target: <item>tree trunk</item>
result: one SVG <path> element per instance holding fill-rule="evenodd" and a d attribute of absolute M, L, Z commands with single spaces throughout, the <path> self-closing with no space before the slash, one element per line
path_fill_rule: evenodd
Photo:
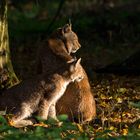
<path fill-rule="evenodd" d="M 1 88 L 6 88 L 11 86 L 17 83 L 18 81 L 18 79 L 15 74 L 13 69 L 10 57 L 9 40 L 8 35 L 8 31 L 7 14 L 7 1 L 5 0 L 0 0 L 0 88 L 3 89 Z"/>

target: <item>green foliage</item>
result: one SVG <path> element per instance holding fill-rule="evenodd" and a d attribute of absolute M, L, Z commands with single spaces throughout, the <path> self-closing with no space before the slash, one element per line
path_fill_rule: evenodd
<path fill-rule="evenodd" d="M 62 138 L 65 139 L 69 139 L 73 138 L 79 140 L 88 140 L 88 137 L 86 133 L 84 132 L 80 132 L 80 131 L 77 126 L 77 124 L 69 122 L 66 118 L 66 115 L 59 116 L 62 122 L 63 119 L 63 124 L 60 126 L 58 125 L 52 120 L 51 119 L 46 122 L 43 122 L 50 126 L 46 127 L 45 126 L 40 126 L 32 127 L 34 126 L 24 128 L 22 129 L 17 129 L 13 127 L 9 126 L 5 118 L 1 116 L 0 117 L 0 139 L 9 140 L 29 140 L 40 140 L 44 139 L 55 140 L 61 140 Z"/>
<path fill-rule="evenodd" d="M 130 102 L 130 106 L 131 105 L 140 109 L 140 102 L 136 103 Z"/>
<path fill-rule="evenodd" d="M 60 140 L 62 139 L 67 140 L 71 139 L 78 140 L 90 140 L 88 139 L 93 138 L 96 140 L 135 140 L 139 140 L 140 136 L 140 131 L 138 130 L 129 131 L 127 135 L 125 135 L 113 136 L 113 130 L 106 129 L 106 130 L 99 132 L 94 133 L 95 129 L 90 125 L 86 124 L 85 125 L 73 123 L 68 121 L 66 115 L 62 115 L 58 117 L 63 121 L 62 125 L 58 126 L 56 122 L 54 124 L 54 120 L 50 119 L 48 121 L 44 122 L 44 125 L 40 126 L 32 126 L 18 129 L 8 125 L 7 121 L 6 120 L 3 116 L 0 116 L 0 139 L 5 140 L 34 140 L 41 140 L 45 139 L 52 140 Z M 46 126 L 47 124 L 47 128 Z"/>

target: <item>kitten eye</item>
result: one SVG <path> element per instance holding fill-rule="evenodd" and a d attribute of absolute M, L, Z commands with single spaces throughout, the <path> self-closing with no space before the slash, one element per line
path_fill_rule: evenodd
<path fill-rule="evenodd" d="M 79 77 L 78 76 L 77 81 L 81 81 L 83 78 L 84 77 Z"/>
<path fill-rule="evenodd" d="M 84 77 L 79 77 L 79 80 L 82 80 L 83 78 Z"/>

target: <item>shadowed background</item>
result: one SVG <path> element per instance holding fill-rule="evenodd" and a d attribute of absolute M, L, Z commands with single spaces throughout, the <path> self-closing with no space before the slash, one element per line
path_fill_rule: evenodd
<path fill-rule="evenodd" d="M 102 73 L 136 74 L 140 73 L 140 63 L 136 60 L 140 60 L 140 42 L 139 44 L 140 36 L 140 4 L 139 0 L 98 0 L 100 1 L 92 0 L 59 0 L 61 1 L 54 0 L 50 1 L 42 0 L 9 0 L 9 7 L 8 18 L 9 26 L 10 46 L 14 68 L 18 76 L 22 79 L 30 77 L 34 74 L 37 48 L 40 46 L 40 42 L 44 41 L 51 32 L 57 28 L 62 26 L 67 23 L 70 18 L 73 26 L 73 30 L 77 33 L 82 47 L 77 53 L 80 57 L 84 58 L 82 60 L 83 65 L 88 73 L 90 79 L 94 79 L 94 71 Z"/>

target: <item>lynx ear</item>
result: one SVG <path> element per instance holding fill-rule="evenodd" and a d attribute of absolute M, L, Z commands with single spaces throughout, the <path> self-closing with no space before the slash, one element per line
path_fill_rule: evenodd
<path fill-rule="evenodd" d="M 75 66 L 76 69 L 80 64 L 81 60 L 81 58 L 79 58 L 76 63 Z"/>
<path fill-rule="evenodd" d="M 71 30 L 71 25 L 67 24 L 66 25 L 65 24 L 63 28 L 64 32 L 65 33 L 69 33 Z"/>
<path fill-rule="evenodd" d="M 58 28 L 58 34 L 62 36 L 64 35 L 64 30 L 62 28 Z"/>

